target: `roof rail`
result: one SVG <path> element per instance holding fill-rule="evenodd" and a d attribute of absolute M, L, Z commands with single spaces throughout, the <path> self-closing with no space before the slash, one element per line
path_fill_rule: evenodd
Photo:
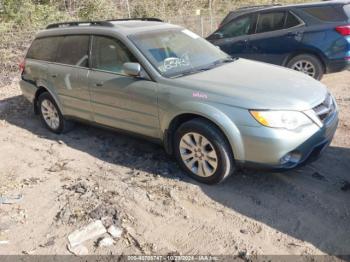
<path fill-rule="evenodd" d="M 242 10 L 258 8 L 265 8 L 277 6 L 281 6 L 281 4 L 272 4 L 268 5 L 259 5 L 249 6 L 241 7 L 235 10 Z"/>
<path fill-rule="evenodd" d="M 136 20 L 145 21 L 149 21 L 164 22 L 160 19 L 156 18 L 129 18 L 127 19 L 117 19 L 101 21 L 79 21 L 65 22 L 50 24 L 46 27 L 46 29 L 50 29 L 64 27 L 79 26 L 83 25 L 96 26 L 100 26 L 113 27 L 113 23 L 111 22 L 120 21 L 129 21 Z"/>
<path fill-rule="evenodd" d="M 67 22 L 57 23 L 51 24 L 46 27 L 46 29 L 50 29 L 63 27 L 78 26 L 82 25 L 97 26 L 107 26 L 112 27 L 113 25 L 113 24 L 107 21 L 76 21 L 72 22 Z"/>
<path fill-rule="evenodd" d="M 130 18 L 122 19 L 118 19 L 106 20 L 110 22 L 117 21 L 130 21 L 134 20 L 145 21 L 163 22 L 164 21 L 158 18 L 150 18 L 147 17 L 143 18 Z"/>

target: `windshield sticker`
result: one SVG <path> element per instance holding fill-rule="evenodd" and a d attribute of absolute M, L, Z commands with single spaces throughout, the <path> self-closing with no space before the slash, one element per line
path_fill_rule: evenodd
<path fill-rule="evenodd" d="M 196 39 L 200 37 L 196 34 L 186 29 L 184 30 L 182 30 L 182 32 L 194 39 Z"/>
<path fill-rule="evenodd" d="M 198 92 L 193 92 L 192 96 L 196 98 L 207 99 L 208 99 L 208 98 L 207 94 L 202 93 Z"/>
<path fill-rule="evenodd" d="M 182 58 L 171 57 L 167 58 L 163 61 L 163 65 L 159 67 L 159 68 L 161 72 L 165 72 L 175 68 L 182 67 L 186 67 L 190 66 L 189 58 L 187 54 L 186 54 L 181 57 Z"/>

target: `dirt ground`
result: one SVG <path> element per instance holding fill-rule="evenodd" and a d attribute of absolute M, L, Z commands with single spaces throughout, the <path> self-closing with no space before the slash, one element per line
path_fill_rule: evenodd
<path fill-rule="evenodd" d="M 208 255 L 233 254 L 242 256 L 260 254 L 323 254 L 350 255 L 350 71 L 324 77 L 323 81 L 336 97 L 340 110 L 340 124 L 333 142 L 318 161 L 301 169 L 284 173 L 274 173 L 245 170 L 230 178 L 221 185 L 208 186 L 197 183 L 185 176 L 159 146 L 117 133 L 79 124 L 70 133 L 63 135 L 52 134 L 42 126 L 38 117 L 33 114 L 31 105 L 23 98 L 15 81 L 12 85 L 0 88 L 0 196 L 15 196 L 22 193 L 23 198 L 16 204 L 0 204 L 0 254 L 69 254 L 67 236 L 73 231 L 97 219 L 106 218 L 123 229 L 123 235 L 111 247 L 96 247 L 96 239 L 84 243 L 90 254 L 157 254 Z"/>

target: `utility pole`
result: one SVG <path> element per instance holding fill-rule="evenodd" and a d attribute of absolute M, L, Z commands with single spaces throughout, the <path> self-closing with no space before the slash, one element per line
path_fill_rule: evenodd
<path fill-rule="evenodd" d="M 128 13 L 128 17 L 131 18 L 131 14 L 130 9 L 129 0 L 126 0 L 126 2 Z"/>
<path fill-rule="evenodd" d="M 214 0 L 209 0 L 209 7 L 210 21 L 210 30 L 212 33 L 213 29 L 213 20 L 212 7 L 212 3 L 213 5 L 212 1 Z"/>

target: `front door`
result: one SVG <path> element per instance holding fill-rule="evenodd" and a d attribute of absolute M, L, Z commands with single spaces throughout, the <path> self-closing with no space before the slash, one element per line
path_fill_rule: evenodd
<path fill-rule="evenodd" d="M 159 125 L 157 101 L 156 83 L 152 81 L 140 78 L 128 76 L 123 71 L 123 64 L 127 62 L 138 62 L 137 60 L 122 42 L 113 38 L 102 36 L 93 36 L 91 63 L 92 70 L 89 74 L 89 81 L 91 96 L 91 101 L 94 117 L 94 121 L 100 124 L 120 129 L 155 138 L 159 138 Z"/>
<path fill-rule="evenodd" d="M 239 57 L 246 58 L 247 54 L 248 37 L 255 29 L 255 25 L 256 17 L 254 13 L 250 15 L 246 15 L 235 19 L 224 25 L 208 38 L 213 44 L 219 46 L 221 50 L 234 57 Z"/>

